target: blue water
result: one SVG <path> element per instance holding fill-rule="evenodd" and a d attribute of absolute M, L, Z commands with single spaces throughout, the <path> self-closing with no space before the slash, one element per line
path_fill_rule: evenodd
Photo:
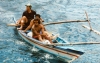
<path fill-rule="evenodd" d="M 92 28 L 96 30 L 100 31 L 100 11 L 100 5 L 99 0 L 80 0 L 28 0 L 30 1 L 24 0 L 19 0 L 21 1 L 15 0 L 0 0 L 0 63 L 66 63 L 64 62 L 59 60 L 53 55 L 40 50 L 31 45 L 27 43 L 18 35 L 16 29 L 15 31 L 15 27 L 10 27 L 5 24 L 13 23 L 15 23 L 14 22 L 13 18 L 15 17 L 17 21 L 20 18 L 22 13 L 25 9 L 25 4 L 28 4 L 26 3 L 31 2 L 32 6 L 32 10 L 33 9 L 38 13 L 42 15 L 40 16 L 44 19 L 45 23 L 52 22 L 54 22 L 66 20 L 85 20 L 86 18 L 85 11 L 87 11 L 89 19 L 90 19 Z M 100 36 L 96 34 L 93 32 L 91 32 L 85 28 L 82 27 L 82 25 L 87 25 L 88 27 L 88 23 L 66 23 L 62 24 L 50 25 L 46 26 L 46 27 L 49 31 L 57 34 L 65 40 L 67 41 L 65 42 L 100 42 Z M 81 56 L 81 57 L 71 63 L 100 63 L 100 45 L 98 44 L 93 44 L 91 45 L 73 45 L 70 47 L 76 47 L 76 48 L 81 50 L 85 52 L 85 54 Z"/>

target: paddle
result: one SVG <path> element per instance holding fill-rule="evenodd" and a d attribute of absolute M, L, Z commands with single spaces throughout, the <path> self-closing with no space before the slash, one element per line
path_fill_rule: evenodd
<path fill-rule="evenodd" d="M 62 46 L 75 45 L 80 45 L 93 44 L 100 44 L 100 42 L 78 42 L 76 43 L 68 43 L 70 44 L 64 43 L 58 43 L 50 44 L 46 44 L 44 45 L 51 46 Z"/>

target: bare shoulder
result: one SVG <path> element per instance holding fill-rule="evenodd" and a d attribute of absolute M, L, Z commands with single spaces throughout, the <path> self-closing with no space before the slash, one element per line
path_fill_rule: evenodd
<path fill-rule="evenodd" d="M 34 21 L 34 19 L 30 20 L 33 21 Z"/>
<path fill-rule="evenodd" d="M 40 24 L 40 26 L 43 26 L 43 24 Z"/>
<path fill-rule="evenodd" d="M 43 24 L 40 24 L 41 27 L 44 27 Z"/>

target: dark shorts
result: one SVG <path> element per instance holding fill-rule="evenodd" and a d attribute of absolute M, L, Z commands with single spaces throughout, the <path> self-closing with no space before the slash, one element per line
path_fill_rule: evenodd
<path fill-rule="evenodd" d="M 23 30 L 24 30 L 29 26 L 32 19 L 28 19 L 28 20 L 27 24 L 26 22 L 22 29 Z"/>

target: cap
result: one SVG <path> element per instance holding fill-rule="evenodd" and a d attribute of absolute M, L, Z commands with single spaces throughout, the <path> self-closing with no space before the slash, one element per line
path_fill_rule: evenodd
<path fill-rule="evenodd" d="M 31 6 L 31 4 L 29 3 L 24 6 Z"/>

